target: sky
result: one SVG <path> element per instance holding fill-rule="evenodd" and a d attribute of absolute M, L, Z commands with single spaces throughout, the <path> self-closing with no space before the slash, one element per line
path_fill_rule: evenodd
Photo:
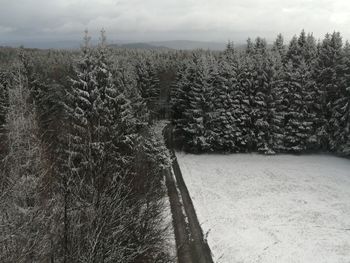
<path fill-rule="evenodd" d="M 173 40 L 192 40 L 222 42 L 230 40 L 237 42 L 243 42 L 246 38 L 260 36 L 265 38 L 269 41 L 273 40 L 278 33 L 282 33 L 287 39 L 298 33 L 303 29 L 308 32 L 313 32 L 317 38 L 322 38 L 327 32 L 340 31 L 345 39 L 350 39 L 350 0 L 211 0 L 0 0 L 0 43 L 23 41 L 73 41 L 81 39 L 84 30 L 88 29 L 94 38 L 102 27 L 107 31 L 107 36 L 111 42 L 139 42 Z"/>

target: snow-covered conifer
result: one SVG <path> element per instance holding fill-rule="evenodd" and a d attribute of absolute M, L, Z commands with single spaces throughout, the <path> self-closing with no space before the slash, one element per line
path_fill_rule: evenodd
<path fill-rule="evenodd" d="M 210 72 L 210 58 L 202 54 L 194 54 L 192 67 L 190 67 L 189 72 L 188 79 L 190 83 L 188 97 L 189 107 L 184 112 L 184 118 L 186 122 L 186 126 L 184 128 L 184 137 L 186 145 L 188 146 L 190 151 L 198 152 L 211 150 L 210 141 L 212 137 L 210 129 L 207 129 L 209 124 L 212 119 L 212 101 L 211 101 L 213 89 L 211 83 L 212 80 Z"/>
<path fill-rule="evenodd" d="M 284 43 L 284 39 L 282 35 L 283 34 L 278 34 L 277 38 L 276 39 L 273 44 L 272 50 L 275 52 L 278 52 L 282 59 L 285 57 L 286 53 L 286 47 Z"/>
<path fill-rule="evenodd" d="M 343 48 L 342 39 L 340 34 L 336 32 L 332 34 L 327 34 L 324 39 L 319 49 L 317 60 L 315 64 L 315 79 L 319 88 L 320 97 L 321 99 L 320 104 L 322 105 L 320 117 L 319 116 L 320 121 L 318 129 L 322 131 L 317 133 L 322 133 L 322 148 L 325 150 L 329 148 L 329 140 L 328 135 L 334 134 L 334 127 L 329 123 L 332 113 L 332 109 L 339 92 L 341 89 L 341 82 L 343 78 L 343 64 L 342 60 Z"/>

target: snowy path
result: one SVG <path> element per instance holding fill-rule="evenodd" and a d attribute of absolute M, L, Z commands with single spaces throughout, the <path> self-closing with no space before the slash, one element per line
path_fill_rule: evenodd
<path fill-rule="evenodd" d="M 204 239 L 201 227 L 198 220 L 193 204 L 183 178 L 173 149 L 169 149 L 169 151 L 165 151 L 166 156 L 168 159 L 170 167 L 165 167 L 164 171 L 165 181 L 169 199 L 166 203 L 168 209 L 165 208 L 164 215 L 165 222 L 169 222 L 169 209 L 171 210 L 173 226 L 170 230 L 174 230 L 172 234 L 169 233 L 168 243 L 169 247 L 169 252 L 175 252 L 172 249 L 174 244 L 175 246 L 176 256 L 172 253 L 170 254 L 175 256 L 174 259 L 177 258 L 176 262 L 181 263 L 213 263 L 210 249 Z M 153 131 L 158 140 L 166 145 L 163 134 L 164 133 L 168 141 L 167 146 L 171 148 L 172 142 L 172 128 L 167 121 L 158 121 L 153 127 Z"/>
<path fill-rule="evenodd" d="M 244 154 L 228 155 L 195 155 L 176 153 L 179 163 L 198 216 L 204 232 L 209 231 L 208 239 L 215 261 L 226 263 L 242 262 L 277 263 L 301 262 L 312 263 L 350 263 L 350 160 L 324 155 L 294 156 L 290 155 L 270 156 Z"/>

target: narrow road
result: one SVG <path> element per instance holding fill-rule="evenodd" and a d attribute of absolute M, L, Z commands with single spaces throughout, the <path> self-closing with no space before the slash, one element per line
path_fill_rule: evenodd
<path fill-rule="evenodd" d="M 197 263 L 192 261 L 191 250 L 189 243 L 189 235 L 190 235 L 183 211 L 182 205 L 178 191 L 176 186 L 176 182 L 174 177 L 171 171 L 169 170 L 166 175 L 166 185 L 168 192 L 173 221 L 175 236 L 177 251 L 178 263 Z"/>
<path fill-rule="evenodd" d="M 173 219 L 175 235 L 177 247 L 178 263 L 213 263 L 210 249 L 203 235 L 194 207 L 184 180 L 173 148 L 172 133 L 172 128 L 170 124 L 164 128 L 164 135 L 166 143 L 171 153 L 173 161 L 173 173 L 169 170 L 166 176 L 166 183 L 168 191 Z"/>

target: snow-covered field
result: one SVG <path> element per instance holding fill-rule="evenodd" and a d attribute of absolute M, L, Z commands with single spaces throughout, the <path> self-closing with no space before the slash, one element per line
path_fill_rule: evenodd
<path fill-rule="evenodd" d="M 246 263 L 250 262 L 265 263 L 287 263 L 291 262 L 314 263 L 350 263 L 350 160 L 324 155 L 316 155 L 296 156 L 290 155 L 268 156 L 252 154 L 218 155 L 193 155 L 181 153 L 177 153 L 178 160 L 186 183 L 191 196 L 204 232 L 208 234 L 208 241 L 214 256 L 214 261 L 226 263 Z"/>

